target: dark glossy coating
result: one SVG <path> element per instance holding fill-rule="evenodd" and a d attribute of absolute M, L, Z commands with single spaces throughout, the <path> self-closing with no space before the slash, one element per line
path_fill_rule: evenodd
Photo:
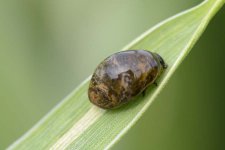
<path fill-rule="evenodd" d="M 119 52 L 110 56 L 100 63 L 96 69 L 91 79 L 89 87 L 88 95 L 91 102 L 96 105 L 102 108 L 109 109 L 116 108 L 129 101 L 134 97 L 144 91 L 146 87 L 153 83 L 156 79 L 166 67 L 166 65 L 163 60 L 158 54 L 143 50 L 129 50 L 125 51 Z"/>

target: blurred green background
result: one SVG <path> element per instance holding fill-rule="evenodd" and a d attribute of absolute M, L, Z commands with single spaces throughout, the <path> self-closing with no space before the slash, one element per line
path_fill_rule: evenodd
<path fill-rule="evenodd" d="M 80 83 L 92 73 L 96 65 L 105 57 L 119 50 L 149 28 L 168 17 L 193 6 L 201 2 L 201 0 L 190 0 L 186 1 L 174 0 L 115 0 L 111 1 L 101 0 L 41 0 L 37 1 L 25 0 L 0 0 L 0 7 L 0 124 L 0 149 L 4 149 L 22 135 Z M 225 76 L 225 9 L 223 8 L 212 21 L 206 31 L 156 100 L 136 125 L 115 145 L 114 150 L 127 149 L 134 150 L 139 149 L 176 150 L 197 150 L 202 149 L 206 150 L 225 149 L 225 98 L 224 94 Z"/>

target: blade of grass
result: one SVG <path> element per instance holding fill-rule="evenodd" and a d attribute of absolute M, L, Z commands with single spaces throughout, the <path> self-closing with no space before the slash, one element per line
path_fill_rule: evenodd
<path fill-rule="evenodd" d="M 180 63 L 189 52 L 208 24 L 211 19 L 222 6 L 225 1 L 223 0 L 207 0 L 199 5 L 191 9 L 181 13 L 162 22 L 155 26 L 124 48 L 124 50 L 129 49 L 145 49 L 157 52 L 163 57 L 169 66 L 168 68 L 159 80 L 159 87 L 150 87 L 147 92 L 145 97 L 139 96 L 132 102 L 125 106 L 115 110 L 103 110 L 90 104 L 87 95 L 87 91 L 90 77 L 85 81 L 74 91 L 57 106 L 33 128 L 17 141 L 8 148 L 11 149 L 108 149 L 125 134 L 128 130 L 142 115 L 159 93 Z"/>

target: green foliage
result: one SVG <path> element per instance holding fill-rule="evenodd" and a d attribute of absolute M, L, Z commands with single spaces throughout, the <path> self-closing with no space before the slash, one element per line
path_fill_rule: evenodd
<path fill-rule="evenodd" d="M 144 49 L 153 51 L 159 53 L 165 60 L 169 67 L 161 77 L 158 82 L 158 87 L 151 86 L 148 90 L 145 97 L 139 96 L 132 102 L 125 106 L 115 110 L 103 110 L 92 105 L 88 100 L 87 93 L 89 78 L 85 81 L 61 103 L 25 135 L 10 147 L 9 149 L 65 149 L 98 149 L 109 148 L 133 125 L 143 114 L 160 92 L 176 69 L 191 49 L 204 30 L 210 20 L 225 2 L 221 0 L 208 0 L 189 10 L 181 13 L 155 26 L 124 48 L 124 50 L 129 49 Z"/>

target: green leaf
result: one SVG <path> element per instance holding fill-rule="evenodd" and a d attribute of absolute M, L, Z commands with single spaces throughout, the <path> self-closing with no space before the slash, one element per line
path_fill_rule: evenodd
<path fill-rule="evenodd" d="M 189 52 L 206 27 L 208 23 L 225 2 L 224 0 L 207 0 L 199 5 L 191 9 L 181 13 L 162 22 L 155 26 L 124 48 L 124 50 L 129 49 L 144 49 L 153 51 L 159 53 L 165 60 L 169 67 L 160 78 L 158 81 L 159 86 L 151 86 L 144 97 L 140 95 L 135 100 L 124 106 L 118 109 L 112 110 L 104 110 L 94 106 L 88 100 L 87 92 L 90 78 L 85 81 L 74 91 L 59 104 L 34 127 L 16 142 L 9 147 L 9 149 L 108 149 L 125 134 L 128 130 L 143 114 L 150 105 L 156 98 L 178 66 Z"/>

